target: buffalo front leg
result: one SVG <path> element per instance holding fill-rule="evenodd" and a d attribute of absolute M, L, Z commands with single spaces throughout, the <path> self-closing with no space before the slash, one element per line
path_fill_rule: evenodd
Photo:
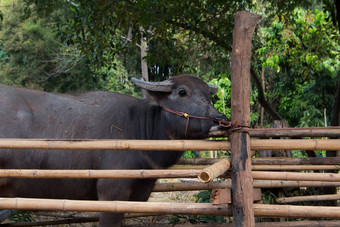
<path fill-rule="evenodd" d="M 107 213 L 102 212 L 99 216 L 99 226 L 102 227 L 120 227 L 123 219 L 124 215 L 123 213 Z"/>
<path fill-rule="evenodd" d="M 102 201 L 128 201 L 131 194 L 132 180 L 128 179 L 99 179 L 97 182 L 97 187 L 98 199 Z M 120 227 L 125 213 L 116 213 L 102 212 L 99 216 L 99 227 Z"/>

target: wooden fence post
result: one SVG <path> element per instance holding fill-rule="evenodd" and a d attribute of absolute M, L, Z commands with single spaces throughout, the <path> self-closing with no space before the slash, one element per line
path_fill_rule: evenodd
<path fill-rule="evenodd" d="M 235 120 L 244 125 L 250 125 L 250 78 L 251 44 L 252 36 L 258 21 L 261 17 L 258 15 L 243 11 L 235 13 L 235 19 L 233 35 L 233 46 L 231 64 L 231 80 L 232 84 L 231 89 L 231 120 L 235 122 Z M 230 137 L 231 141 L 232 163 L 232 194 L 234 225 L 237 226 L 255 226 L 254 218 L 253 199 L 253 181 L 251 169 L 250 140 L 249 134 L 242 132 L 239 133 L 235 132 Z"/>

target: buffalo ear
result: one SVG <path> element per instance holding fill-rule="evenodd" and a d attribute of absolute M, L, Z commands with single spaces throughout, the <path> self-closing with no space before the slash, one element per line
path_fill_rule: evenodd
<path fill-rule="evenodd" d="M 214 94 L 218 92 L 218 87 L 214 85 L 208 84 L 210 91 L 211 94 Z"/>
<path fill-rule="evenodd" d="M 160 82 L 149 82 L 141 80 L 134 78 L 132 78 L 131 81 L 137 86 L 148 91 L 157 92 L 171 92 L 173 87 L 173 83 L 172 82 L 168 80 Z"/>

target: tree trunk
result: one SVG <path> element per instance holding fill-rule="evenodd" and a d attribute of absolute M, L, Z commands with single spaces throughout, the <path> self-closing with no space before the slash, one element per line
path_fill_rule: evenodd
<path fill-rule="evenodd" d="M 149 81 L 148 68 L 147 62 L 146 62 L 145 58 L 147 55 L 148 45 L 146 41 L 146 37 L 143 36 L 144 28 L 142 27 L 140 27 L 141 41 L 140 40 L 141 46 L 140 44 L 141 54 L 141 63 L 142 77 L 144 81 Z"/>

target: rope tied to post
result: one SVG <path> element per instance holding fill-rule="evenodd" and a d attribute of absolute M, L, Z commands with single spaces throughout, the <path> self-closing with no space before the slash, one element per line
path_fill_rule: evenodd
<path fill-rule="evenodd" d="M 215 118 L 205 117 L 188 114 L 188 113 L 175 110 L 166 107 L 162 107 L 165 111 L 169 112 L 178 116 L 183 117 L 187 119 L 186 124 L 185 134 L 187 137 L 187 133 L 189 125 L 190 118 L 193 118 L 203 120 L 209 120 L 219 124 L 218 125 L 224 128 L 228 128 L 228 132 L 229 131 L 232 133 L 237 131 L 246 132 L 250 129 L 250 126 L 241 124 L 237 121 L 236 120 L 232 121 L 228 121 Z"/>

